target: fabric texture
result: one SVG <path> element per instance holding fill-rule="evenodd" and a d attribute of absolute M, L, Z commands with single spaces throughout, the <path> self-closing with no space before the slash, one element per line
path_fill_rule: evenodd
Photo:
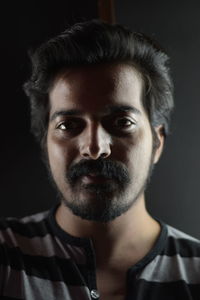
<path fill-rule="evenodd" d="M 44 212 L 20 219 L 12 218 L 1 219 L 0 224 L 0 299 L 57 300 L 81 300 L 98 299 L 98 293 L 96 284 L 95 261 L 95 254 L 92 242 L 90 239 L 72 237 L 61 229 L 57 224 L 54 217 L 55 208 L 50 211 Z M 139 262 L 127 271 L 127 291 L 126 300 L 200 300 L 200 241 L 168 225 L 161 223 L 162 231 L 153 249 Z"/>

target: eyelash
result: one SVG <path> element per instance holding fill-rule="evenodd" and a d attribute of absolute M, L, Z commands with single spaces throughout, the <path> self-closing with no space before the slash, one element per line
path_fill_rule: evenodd
<path fill-rule="evenodd" d="M 64 131 L 70 130 L 68 131 L 74 130 L 80 128 L 80 124 L 79 124 L 76 122 L 72 120 L 68 121 L 65 121 L 59 124 L 56 128 Z M 62 129 L 61 127 L 64 126 L 66 127 Z"/>
<path fill-rule="evenodd" d="M 122 127 L 128 129 L 131 127 L 135 126 L 136 124 L 136 122 L 129 118 L 125 117 L 120 117 L 122 118 L 118 118 L 113 122 L 116 123 L 120 121 L 121 121 L 129 122 L 128 126 L 127 124 L 122 124 Z M 117 125 L 114 127 L 119 127 Z"/>

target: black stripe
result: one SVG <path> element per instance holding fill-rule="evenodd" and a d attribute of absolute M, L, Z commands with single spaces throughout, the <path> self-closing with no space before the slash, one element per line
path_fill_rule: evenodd
<path fill-rule="evenodd" d="M 56 256 L 47 257 L 39 256 L 24 255 L 19 248 L 9 248 L 4 245 L 0 247 L 0 265 L 6 266 L 10 266 L 12 269 L 20 271 L 23 270 L 25 271 L 27 275 L 33 276 L 54 281 L 60 281 L 64 282 L 68 285 L 80 286 L 84 286 L 85 284 L 83 277 L 87 276 L 86 275 L 86 267 L 83 265 L 77 265 L 69 259 L 63 259 Z"/>
<path fill-rule="evenodd" d="M 50 230 L 50 226 L 48 222 L 48 219 L 47 218 L 39 222 L 31 222 L 23 223 L 16 219 L 17 220 L 11 220 L 1 219 L 0 222 L 0 230 L 5 230 L 10 228 L 13 232 L 21 235 L 30 238 L 38 236 L 38 237 L 42 237 L 46 235 L 51 233 Z"/>
<path fill-rule="evenodd" d="M 55 206 L 50 210 L 48 215 L 44 216 L 44 219 L 38 222 L 34 221 L 24 223 L 19 219 L 11 219 L 1 218 L 0 221 L 0 231 L 3 230 L 0 234 L 4 235 L 3 231 L 10 228 L 11 230 L 10 235 L 12 239 L 12 234 L 19 234 L 23 236 L 28 238 L 39 237 L 43 237 L 47 235 L 48 234 L 54 237 L 55 235 L 61 238 L 62 241 L 69 243 L 76 246 L 86 247 L 86 248 L 90 247 L 90 240 L 87 238 L 82 238 L 74 237 L 69 234 L 60 228 L 55 219 L 55 212 L 59 204 Z M 35 216 L 32 216 L 32 221 L 34 217 Z M 8 233 L 6 233 L 6 236 L 8 236 Z"/>
<path fill-rule="evenodd" d="M 74 237 L 69 234 L 60 228 L 58 224 L 57 224 L 55 220 L 54 215 L 55 208 L 53 208 L 47 216 L 42 220 L 38 222 L 33 222 L 35 221 L 24 223 L 17 219 L 0 219 L 0 231 L 3 230 L 0 234 L 4 235 L 3 231 L 7 229 L 11 229 L 11 232 L 9 234 L 12 238 L 12 235 L 19 234 L 22 236 L 29 238 L 38 237 L 43 237 L 47 235 L 48 234 L 54 237 L 56 235 L 61 238 L 64 242 L 70 243 L 72 245 L 84 247 L 89 247 L 90 243 L 89 239 L 85 238 L 82 238 Z M 8 234 L 6 231 L 6 236 L 7 238 Z"/>
<path fill-rule="evenodd" d="M 24 300 L 24 298 L 16 298 L 12 297 L 2 296 L 0 294 L 0 300 Z"/>
<path fill-rule="evenodd" d="M 180 254 L 180 256 L 185 257 L 200 257 L 200 243 L 182 238 L 183 239 L 177 239 L 173 237 L 168 237 L 165 247 L 162 252 L 161 255 L 164 255 L 173 256 L 177 254 Z"/>
<path fill-rule="evenodd" d="M 134 283 L 130 281 L 128 287 L 128 295 L 125 300 L 131 300 L 135 299 L 140 300 L 153 300 L 157 299 L 162 300 L 199 300 L 200 298 L 200 285 L 187 284 L 186 282 L 182 281 L 172 282 L 168 283 L 148 282 L 144 280 L 139 280 Z"/>

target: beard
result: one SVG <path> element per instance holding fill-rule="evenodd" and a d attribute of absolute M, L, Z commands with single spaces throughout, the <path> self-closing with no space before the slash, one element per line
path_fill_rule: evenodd
<path fill-rule="evenodd" d="M 55 180 L 52 178 L 52 174 L 50 174 L 57 191 L 60 199 L 67 208 L 70 209 L 73 214 L 80 217 L 85 220 L 107 223 L 122 215 L 129 210 L 144 191 L 149 180 L 153 169 L 153 164 L 151 160 L 147 173 L 142 182 L 138 184 L 134 183 L 134 177 L 132 180 L 127 168 L 122 163 L 106 159 L 100 159 L 96 160 L 83 160 L 69 167 L 66 173 L 65 180 L 66 184 L 70 187 L 71 192 L 69 197 L 66 191 L 62 191 L 57 185 Z M 101 183 L 85 183 L 81 180 L 84 176 L 88 176 L 90 174 L 95 174 L 95 176 L 99 176 L 104 179 Z M 131 198 L 127 195 L 129 186 L 129 185 L 135 184 L 135 189 L 134 194 L 132 193 Z"/>

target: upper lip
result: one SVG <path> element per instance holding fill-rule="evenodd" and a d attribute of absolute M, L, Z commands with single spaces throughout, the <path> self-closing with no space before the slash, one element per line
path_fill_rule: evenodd
<path fill-rule="evenodd" d="M 91 173 L 86 174 L 85 176 L 96 177 L 103 177 L 103 175 L 96 173 L 91 172 Z"/>

